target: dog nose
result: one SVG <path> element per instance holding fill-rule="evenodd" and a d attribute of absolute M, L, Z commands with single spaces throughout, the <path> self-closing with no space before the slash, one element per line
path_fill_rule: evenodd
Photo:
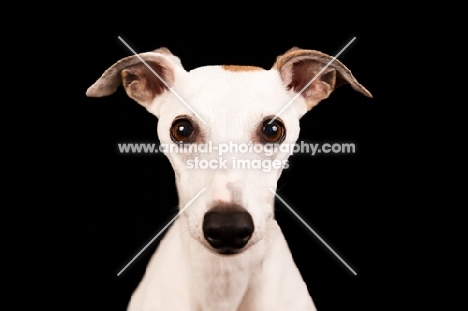
<path fill-rule="evenodd" d="M 203 231 L 205 238 L 212 247 L 220 254 L 234 254 L 238 252 L 246 245 L 254 230 L 254 225 L 251 215 L 246 211 L 232 210 L 226 209 L 224 210 L 215 210 L 209 211 L 204 215 L 203 226 Z"/>

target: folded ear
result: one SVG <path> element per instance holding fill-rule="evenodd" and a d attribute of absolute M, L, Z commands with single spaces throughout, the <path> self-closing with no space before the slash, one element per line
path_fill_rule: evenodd
<path fill-rule="evenodd" d="M 157 97 L 163 93 L 174 84 L 176 71 L 183 68 L 178 57 L 174 56 L 167 48 L 161 48 L 151 52 L 141 53 L 138 58 L 136 55 L 124 58 L 119 61 L 106 70 L 98 80 L 93 85 L 89 87 L 86 93 L 87 97 L 101 97 L 111 95 L 117 90 L 118 86 L 122 84 L 128 96 L 143 106 L 148 107 L 153 101 Z M 141 59 L 145 60 L 142 63 Z"/>
<path fill-rule="evenodd" d="M 322 100 L 328 97 L 332 91 L 339 86 L 347 83 L 351 84 L 352 88 L 368 97 L 372 97 L 371 93 L 355 79 L 348 68 L 336 59 L 322 72 L 320 71 L 334 58 L 326 54 L 312 50 L 305 50 L 295 47 L 286 52 L 285 54 L 278 57 L 273 67 L 279 71 L 282 79 L 287 88 L 299 92 L 305 87 L 308 86 L 301 94 L 306 101 L 308 111 L 318 104 Z M 311 80 L 313 82 L 307 86 Z"/>

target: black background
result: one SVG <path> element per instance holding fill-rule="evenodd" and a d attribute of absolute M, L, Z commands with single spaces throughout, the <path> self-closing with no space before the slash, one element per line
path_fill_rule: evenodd
<path fill-rule="evenodd" d="M 381 14 L 386 9 L 333 3 L 309 6 L 289 3 L 258 9 L 248 6 L 221 4 L 203 8 L 198 4 L 141 4 L 137 2 L 117 2 L 109 7 L 90 4 L 67 8 L 73 15 L 57 16 L 67 33 L 66 37 L 56 37 L 61 49 L 54 53 L 67 56 L 58 82 L 67 95 L 60 105 L 61 117 L 57 120 L 60 131 L 58 138 L 63 144 L 54 164 L 59 168 L 60 194 L 56 201 L 62 208 L 54 212 L 51 239 L 55 244 L 53 260 L 49 262 L 55 281 L 51 289 L 51 308 L 81 310 L 124 310 L 133 291 L 143 275 L 146 263 L 157 246 L 159 238 L 121 275 L 116 275 L 177 212 L 177 199 L 172 168 L 166 158 L 160 155 L 120 155 L 117 148 L 119 142 L 158 142 L 156 134 L 157 119 L 128 97 L 121 87 L 113 96 L 98 99 L 85 97 L 85 92 L 107 68 L 120 59 L 132 54 L 117 37 L 121 36 L 136 52 L 145 52 L 164 46 L 180 58 L 186 70 L 206 65 L 230 64 L 259 66 L 269 70 L 278 55 L 295 46 L 335 55 L 355 36 L 355 40 L 339 58 L 375 97 L 370 99 L 352 90 L 349 85 L 343 86 L 301 119 L 301 140 L 312 142 L 347 142 L 357 144 L 357 154 L 340 155 L 294 156 L 278 183 L 278 194 L 305 219 L 316 232 L 358 273 L 356 277 L 277 200 L 276 216 L 318 310 L 389 310 L 399 305 L 397 297 L 401 296 L 401 280 L 398 269 L 401 258 L 398 242 L 398 224 L 395 213 L 390 175 L 394 170 L 388 148 L 391 141 L 388 131 L 389 105 L 385 98 L 384 74 L 379 65 L 386 56 L 388 34 Z"/>

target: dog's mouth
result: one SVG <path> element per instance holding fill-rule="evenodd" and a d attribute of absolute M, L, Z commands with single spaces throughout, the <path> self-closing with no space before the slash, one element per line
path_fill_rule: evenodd
<path fill-rule="evenodd" d="M 238 250 L 239 249 L 226 248 L 218 249 L 214 249 L 210 247 L 209 248 L 211 251 L 212 252 L 216 254 L 230 256 L 242 253 L 244 249 Z"/>
<path fill-rule="evenodd" d="M 243 252 L 247 249 L 249 248 L 248 242 L 251 236 L 250 235 L 238 239 L 240 240 L 236 242 L 231 245 L 219 245 L 222 244 L 218 241 L 214 241 L 213 239 L 207 239 L 208 243 L 205 243 L 205 245 L 210 251 L 220 255 L 234 255 L 239 254 Z M 238 246 L 243 245 L 240 247 Z"/>
<path fill-rule="evenodd" d="M 233 256 L 238 255 L 243 253 L 250 248 L 249 247 L 248 245 L 240 249 L 239 248 L 227 247 L 215 248 L 211 246 L 207 243 L 203 243 L 205 248 L 210 252 L 216 255 L 227 256 Z"/>

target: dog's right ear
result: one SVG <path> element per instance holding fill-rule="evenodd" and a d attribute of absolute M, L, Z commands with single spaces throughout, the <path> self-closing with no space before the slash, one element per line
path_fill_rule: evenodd
<path fill-rule="evenodd" d="M 177 72 L 185 71 L 178 57 L 174 56 L 167 48 L 161 48 L 150 52 L 144 53 L 124 58 L 119 61 L 106 70 L 98 80 L 93 85 L 89 87 L 86 93 L 87 97 L 104 97 L 112 94 L 117 90 L 118 86 L 122 84 L 128 96 L 143 106 L 147 108 L 153 103 L 154 99 L 158 97 L 173 86 Z M 143 59 L 145 63 L 140 60 Z"/>

